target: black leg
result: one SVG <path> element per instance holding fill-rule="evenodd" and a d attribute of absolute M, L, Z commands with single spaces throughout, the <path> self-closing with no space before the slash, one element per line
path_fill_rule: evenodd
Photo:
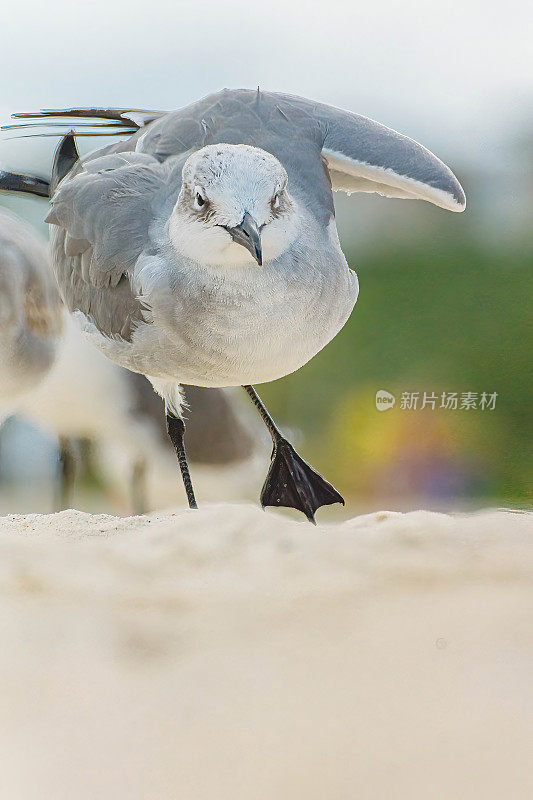
<path fill-rule="evenodd" d="M 59 511 L 71 507 L 73 496 L 73 491 L 76 475 L 76 459 L 74 451 L 74 443 L 67 437 L 59 437 L 59 458 L 58 483 L 55 506 Z"/>
<path fill-rule="evenodd" d="M 185 426 L 182 420 L 167 414 L 166 419 L 167 431 L 175 449 L 178 460 L 187 497 L 189 508 L 194 509 L 198 509 L 190 476 L 184 444 L 184 436 Z"/>
<path fill-rule="evenodd" d="M 318 473 L 299 456 L 291 445 L 283 436 L 252 386 L 248 385 L 243 387 L 258 410 L 272 438 L 273 446 L 270 468 L 263 486 L 260 499 L 262 506 L 291 507 L 303 512 L 311 522 L 315 522 L 314 515 L 317 509 L 324 505 L 340 502 L 344 505 L 343 497 Z"/>

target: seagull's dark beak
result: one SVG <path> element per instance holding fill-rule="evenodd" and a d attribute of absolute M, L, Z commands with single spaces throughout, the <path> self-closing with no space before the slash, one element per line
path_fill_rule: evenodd
<path fill-rule="evenodd" d="M 250 214 L 246 212 L 241 223 L 234 227 L 225 227 L 230 234 L 235 242 L 245 247 L 252 255 L 259 265 L 262 265 L 262 253 L 260 232 L 256 222 Z"/>

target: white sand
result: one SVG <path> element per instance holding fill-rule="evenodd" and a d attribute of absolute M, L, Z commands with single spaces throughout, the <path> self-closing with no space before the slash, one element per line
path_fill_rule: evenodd
<path fill-rule="evenodd" d="M 5 517 L 0 520 L 0 800 L 474 800 L 533 797 L 533 562 L 532 515 L 496 512 L 456 517 L 425 512 L 402 514 L 384 512 L 317 528 L 248 506 L 214 505 L 192 512 L 123 519 L 69 511 L 54 515 Z"/>

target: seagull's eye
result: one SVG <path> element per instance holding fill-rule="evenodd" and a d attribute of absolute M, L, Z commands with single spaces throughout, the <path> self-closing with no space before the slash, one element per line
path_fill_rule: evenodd
<path fill-rule="evenodd" d="M 273 210 L 274 209 L 278 209 L 280 205 L 280 196 L 278 192 L 273 198 L 271 202 Z"/>
<path fill-rule="evenodd" d="M 206 201 L 206 199 L 198 192 L 197 192 L 195 197 L 194 206 L 198 209 L 205 205 Z"/>

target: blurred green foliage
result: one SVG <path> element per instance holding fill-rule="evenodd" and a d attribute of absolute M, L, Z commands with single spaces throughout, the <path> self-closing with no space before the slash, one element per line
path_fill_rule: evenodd
<path fill-rule="evenodd" d="M 453 226 L 455 215 L 415 237 L 386 235 L 358 258 L 348 251 L 347 260 L 359 274 L 360 295 L 352 317 L 337 338 L 302 370 L 260 390 L 283 424 L 300 426 L 306 441 L 304 451 L 347 495 L 404 499 L 431 494 L 451 502 L 461 496 L 509 505 L 526 503 L 531 489 L 532 465 L 528 426 L 532 411 L 531 336 L 527 325 L 533 277 L 531 268 L 533 249 L 529 240 L 514 243 L 513 247 L 482 243 L 466 226 Z M 399 406 L 401 391 L 498 392 L 495 410 L 401 410 Z M 381 388 L 396 394 L 396 408 L 382 413 L 375 409 L 375 392 Z"/>

